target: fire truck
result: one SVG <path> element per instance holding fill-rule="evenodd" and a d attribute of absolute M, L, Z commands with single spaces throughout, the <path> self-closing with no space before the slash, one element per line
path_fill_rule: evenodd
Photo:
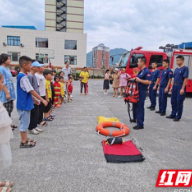
<path fill-rule="evenodd" d="M 192 92 L 192 51 L 184 49 L 174 49 L 170 52 L 156 51 L 148 51 L 142 50 L 142 47 L 138 47 L 130 51 L 124 53 L 121 57 L 118 68 L 126 68 L 126 73 L 130 74 L 132 78 L 136 77 L 140 69 L 138 67 L 138 60 L 139 58 L 144 56 L 146 58 L 147 62 L 147 66 L 152 72 L 152 64 L 153 62 L 157 62 L 158 66 L 158 68 L 161 72 L 163 70 L 162 63 L 164 59 L 168 59 L 170 62 L 170 68 L 174 71 L 177 66 L 176 63 L 176 57 L 179 55 L 183 55 L 185 60 L 184 59 L 184 64 L 189 67 L 189 75 L 187 87 L 187 92 Z"/>

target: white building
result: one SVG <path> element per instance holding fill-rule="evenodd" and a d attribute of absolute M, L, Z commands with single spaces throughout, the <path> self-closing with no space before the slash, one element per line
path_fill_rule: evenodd
<path fill-rule="evenodd" d="M 86 66 L 86 55 L 87 39 L 87 35 L 83 33 L 84 13 L 84 1 L 82 0 L 77 2 L 73 0 L 45 0 L 45 31 L 40 31 L 31 26 L 6 26 L 0 27 L 0 53 L 7 53 L 11 56 L 12 64 L 18 64 L 19 57 L 25 55 L 37 60 L 42 60 L 46 64 L 50 63 L 56 67 L 63 67 L 65 62 L 65 61 L 69 61 L 72 67 L 82 67 Z M 41 58 L 42 55 L 44 55 L 44 59 Z M 54 55 L 54 59 L 52 59 L 52 55 Z M 49 56 L 51 59 L 49 60 Z"/>

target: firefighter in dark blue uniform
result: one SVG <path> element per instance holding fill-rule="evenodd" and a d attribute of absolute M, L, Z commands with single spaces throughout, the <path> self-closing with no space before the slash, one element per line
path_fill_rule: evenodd
<path fill-rule="evenodd" d="M 145 128 L 144 127 L 144 107 L 146 96 L 147 89 L 151 82 L 151 73 L 146 66 L 146 59 L 147 58 L 143 57 L 138 60 L 138 67 L 141 69 L 136 78 L 137 83 L 138 81 L 139 95 L 139 102 L 135 104 L 133 104 L 133 122 L 137 122 L 137 124 L 133 129 L 137 130 Z"/>
<path fill-rule="evenodd" d="M 161 116 L 165 116 L 166 115 L 167 101 L 168 94 L 170 87 L 173 75 L 173 73 L 171 69 L 169 67 L 169 62 L 168 60 L 164 60 L 163 62 L 163 66 L 164 70 L 162 71 L 160 84 L 159 93 L 159 111 L 156 111 L 157 114 L 158 112 Z"/>
<path fill-rule="evenodd" d="M 160 70 L 157 69 L 157 63 L 155 62 L 153 63 L 152 64 L 153 72 L 151 74 L 151 85 L 149 87 L 149 96 L 151 103 L 151 105 L 147 108 L 150 109 L 152 111 L 154 111 L 156 106 L 156 101 L 157 93 L 158 85 L 160 77 Z"/>
<path fill-rule="evenodd" d="M 184 58 L 182 55 L 178 55 L 180 56 L 177 56 L 176 61 L 178 66 L 179 67 L 175 69 L 174 74 L 174 78 L 172 90 L 171 102 L 172 108 L 172 112 L 170 116 L 167 116 L 167 118 L 174 119 L 174 121 L 178 121 L 181 119 L 183 111 L 183 103 L 185 99 L 186 92 L 186 88 L 189 72 L 189 71 L 188 67 L 184 65 Z"/>

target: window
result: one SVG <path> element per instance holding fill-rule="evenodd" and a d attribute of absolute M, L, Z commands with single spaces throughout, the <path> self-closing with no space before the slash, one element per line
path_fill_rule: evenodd
<path fill-rule="evenodd" d="M 77 56 L 71 56 L 65 55 L 64 59 L 65 61 L 66 63 L 66 61 L 70 62 L 71 65 L 77 65 Z"/>
<path fill-rule="evenodd" d="M 48 54 L 42 55 L 41 59 L 40 57 L 39 59 L 39 53 L 36 53 L 36 60 L 39 61 L 43 62 L 44 63 L 48 63 Z M 43 57 L 43 58 L 42 59 L 42 57 Z"/>
<path fill-rule="evenodd" d="M 65 40 L 65 49 L 77 50 L 77 41 L 75 40 Z"/>
<path fill-rule="evenodd" d="M 130 64 L 130 68 L 133 68 L 138 67 L 138 59 L 142 57 L 144 57 L 144 55 L 142 54 L 133 54 L 131 57 Z"/>
<path fill-rule="evenodd" d="M 18 36 L 7 36 L 7 44 L 10 46 L 20 46 L 20 37 Z"/>
<path fill-rule="evenodd" d="M 130 52 L 127 53 L 122 55 L 122 56 L 119 63 L 119 67 L 123 67 L 126 68 L 127 66 L 128 61 L 130 54 Z"/>
<path fill-rule="evenodd" d="M 11 61 L 17 61 L 15 62 L 19 61 L 20 55 L 20 53 L 18 52 L 8 52 L 9 57 L 10 55 Z"/>
<path fill-rule="evenodd" d="M 36 38 L 36 47 L 47 48 L 48 48 L 48 38 Z"/>
<path fill-rule="evenodd" d="M 157 66 L 160 67 L 162 66 L 163 59 L 163 55 L 152 55 L 149 63 L 149 69 L 152 69 L 152 63 L 157 62 Z"/>

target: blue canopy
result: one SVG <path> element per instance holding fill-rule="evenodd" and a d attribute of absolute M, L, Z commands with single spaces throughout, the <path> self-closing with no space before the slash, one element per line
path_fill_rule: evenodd
<path fill-rule="evenodd" d="M 179 45 L 180 50 L 181 49 L 185 49 L 183 48 L 188 49 L 192 49 L 192 42 L 185 42 L 187 43 L 183 43 Z"/>
<path fill-rule="evenodd" d="M 11 28 L 24 29 L 36 30 L 37 29 L 33 26 L 16 26 L 8 25 L 4 25 L 1 27 L 7 28 Z"/>

